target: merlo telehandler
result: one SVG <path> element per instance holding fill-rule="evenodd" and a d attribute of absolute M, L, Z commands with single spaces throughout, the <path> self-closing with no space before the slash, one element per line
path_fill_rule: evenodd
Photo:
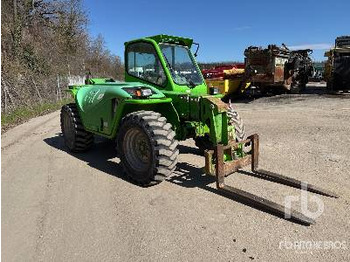
<path fill-rule="evenodd" d="M 222 96 L 215 87 L 208 89 L 195 59 L 197 51 L 193 54 L 190 49 L 195 44 L 192 39 L 165 35 L 157 35 L 130 41 L 125 43 L 125 82 L 116 82 L 112 79 L 94 78 L 87 78 L 85 85 L 69 86 L 68 91 L 72 93 L 75 102 L 61 107 L 61 127 L 66 146 L 73 152 L 85 151 L 92 146 L 94 134 L 116 141 L 117 152 L 126 175 L 139 185 L 151 185 L 161 182 L 175 170 L 179 153 L 177 141 L 193 138 L 205 158 L 205 170 L 208 175 L 215 176 L 218 190 L 236 197 L 243 198 L 253 205 L 273 211 L 281 216 L 288 213 L 291 219 L 304 224 L 315 223 L 312 219 L 300 213 L 244 191 L 225 185 L 224 178 L 250 163 L 254 174 L 296 187 L 301 188 L 302 182 L 270 172 L 258 169 L 258 154 L 259 140 L 256 134 L 246 138 L 244 124 L 231 103 L 226 104 L 221 100 Z M 307 190 L 330 196 L 336 195 L 308 184 Z"/>

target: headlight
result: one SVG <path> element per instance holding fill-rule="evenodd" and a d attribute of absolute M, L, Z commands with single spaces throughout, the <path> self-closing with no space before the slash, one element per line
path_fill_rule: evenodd
<path fill-rule="evenodd" d="M 134 95 L 138 97 L 147 97 L 152 95 L 152 90 L 150 89 L 137 89 L 134 91 Z"/>
<path fill-rule="evenodd" d="M 135 98 L 143 98 L 148 97 L 152 95 L 153 95 L 153 93 L 151 89 L 144 87 L 127 87 L 122 89 L 127 92 L 129 94 Z"/>

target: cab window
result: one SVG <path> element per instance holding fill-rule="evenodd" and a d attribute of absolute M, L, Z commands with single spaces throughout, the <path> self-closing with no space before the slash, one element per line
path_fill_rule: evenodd
<path fill-rule="evenodd" d="M 143 42 L 141 43 L 137 43 L 129 44 L 127 48 L 127 70 L 128 74 L 136 77 L 151 83 L 161 86 L 165 86 L 166 82 L 166 77 L 162 66 L 155 50 L 152 44 Z"/>

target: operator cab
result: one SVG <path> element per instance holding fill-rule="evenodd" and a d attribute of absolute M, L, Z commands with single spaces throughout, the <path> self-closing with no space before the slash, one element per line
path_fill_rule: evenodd
<path fill-rule="evenodd" d="M 126 43 L 125 56 L 126 69 L 125 78 L 126 82 L 135 81 L 144 82 L 153 85 L 160 89 L 171 91 L 183 91 L 186 89 L 193 89 L 197 87 L 201 88 L 201 93 L 206 93 L 206 86 L 203 77 L 192 53 L 190 49 L 193 43 L 192 39 L 162 35 L 156 35 L 158 36 L 148 37 Z"/>

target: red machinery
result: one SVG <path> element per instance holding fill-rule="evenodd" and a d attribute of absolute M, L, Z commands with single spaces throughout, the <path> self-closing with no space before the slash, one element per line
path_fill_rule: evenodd
<path fill-rule="evenodd" d="M 202 73 L 205 79 L 218 78 L 224 78 L 225 74 L 224 75 L 224 70 L 237 69 L 244 69 L 245 67 L 244 63 L 237 63 L 235 64 L 221 65 L 213 67 L 214 68 L 208 69 L 204 69 L 203 68 Z"/>

